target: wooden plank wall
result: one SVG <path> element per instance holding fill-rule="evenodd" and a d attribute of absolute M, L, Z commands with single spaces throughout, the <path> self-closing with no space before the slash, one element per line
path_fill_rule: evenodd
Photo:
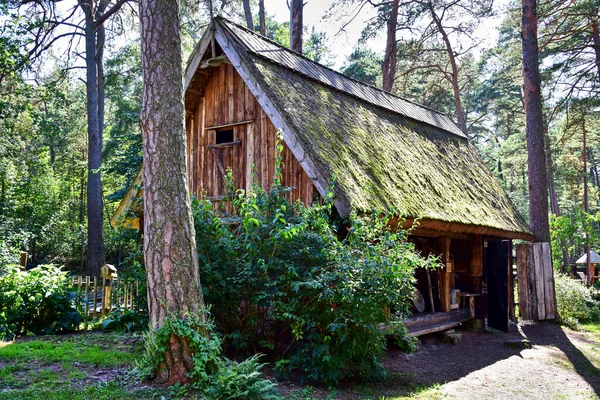
<path fill-rule="evenodd" d="M 239 145 L 214 149 L 219 155 L 225 169 L 232 168 L 236 188 L 249 190 L 252 184 L 253 174 L 253 165 L 257 181 L 263 189 L 268 190 L 274 180 L 277 131 L 233 66 L 229 64 L 224 64 L 214 69 L 205 89 L 205 94 L 196 110 L 189 114 L 186 123 L 188 150 L 188 168 L 190 191 L 198 197 L 204 191 L 209 198 L 219 199 L 224 193 L 223 181 L 214 152 L 208 146 L 215 144 L 216 130 L 211 127 L 235 124 L 232 128 L 234 132 L 234 141 L 240 141 Z M 282 172 L 282 184 L 294 188 L 290 195 L 290 200 L 299 199 L 307 204 L 312 203 L 315 189 L 307 175 L 285 144 L 282 153 L 284 168 Z"/>
<path fill-rule="evenodd" d="M 552 320 L 556 318 L 556 303 L 553 272 L 551 258 L 550 246 L 549 243 L 535 243 L 531 244 L 518 244 L 516 247 L 519 301 L 519 309 L 520 317 L 525 320 Z"/>

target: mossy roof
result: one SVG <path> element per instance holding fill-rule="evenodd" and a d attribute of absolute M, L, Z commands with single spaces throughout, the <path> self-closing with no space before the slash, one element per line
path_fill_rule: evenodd
<path fill-rule="evenodd" d="M 358 96 L 351 92 L 306 73 L 306 59 L 279 47 L 288 61 L 279 63 L 280 57 L 273 57 L 273 43 L 236 25 L 225 21 L 231 39 L 242 46 L 240 56 L 256 82 L 285 120 L 297 140 L 322 176 L 328 178 L 335 174 L 336 205 L 343 209 L 353 208 L 367 212 L 375 208 L 396 210 L 398 214 L 410 217 L 481 226 L 512 232 L 529 233 L 528 227 L 499 183 L 464 136 L 447 127 L 447 121 L 434 123 L 423 118 L 414 118 Z M 268 56 L 252 49 L 268 47 L 256 45 L 257 40 L 266 41 L 270 50 Z"/>

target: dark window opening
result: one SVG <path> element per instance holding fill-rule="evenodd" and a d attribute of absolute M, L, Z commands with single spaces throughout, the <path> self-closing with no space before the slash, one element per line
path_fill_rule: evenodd
<path fill-rule="evenodd" d="M 216 140 L 215 144 L 221 144 L 230 143 L 234 141 L 234 133 L 233 129 L 226 129 L 228 130 L 224 130 L 218 131 L 216 133 Z"/>

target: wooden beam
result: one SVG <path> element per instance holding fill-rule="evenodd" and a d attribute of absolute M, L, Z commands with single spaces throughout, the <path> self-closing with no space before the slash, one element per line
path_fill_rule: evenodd
<path fill-rule="evenodd" d="M 322 197 L 325 197 L 329 183 L 329 176 L 326 180 L 317 169 L 314 163 L 310 158 L 296 137 L 294 132 L 287 123 L 283 116 L 267 95 L 258 82 L 254 79 L 250 70 L 241 57 L 234 41 L 230 41 L 223 27 L 217 23 L 215 36 L 217 41 L 238 73 L 242 78 L 252 93 L 275 127 L 283 132 L 283 139 L 294 156 L 298 161 L 319 192 Z M 349 204 L 344 203 L 336 196 L 333 201 L 339 213 L 342 218 L 347 217 L 350 212 Z"/>
<path fill-rule="evenodd" d="M 226 171 L 223 164 L 219 154 L 218 149 L 214 148 L 211 148 L 211 150 L 216 160 L 218 168 L 220 172 L 222 177 L 225 177 L 226 173 Z"/>
<path fill-rule="evenodd" d="M 200 63 L 204 55 L 210 44 L 212 33 L 210 29 L 206 29 L 203 35 L 198 44 L 190 56 L 188 60 L 184 78 L 184 92 L 187 90 L 197 71 Z"/>
<path fill-rule="evenodd" d="M 427 233 L 436 232 L 438 237 L 442 235 L 450 237 L 446 233 L 470 234 L 474 234 L 490 236 L 507 239 L 521 239 L 531 241 L 534 239 L 534 235 L 524 232 L 516 232 L 478 225 L 429 219 L 418 219 L 418 227 L 413 230 L 413 235 L 418 235 L 422 232 L 424 232 L 423 236 L 427 236 Z M 407 217 L 402 224 L 402 228 L 407 229 L 411 228 L 415 221 L 415 217 Z"/>
<path fill-rule="evenodd" d="M 206 146 L 207 148 L 212 149 L 216 149 L 234 147 L 239 146 L 241 145 L 241 141 L 236 141 L 232 142 L 229 142 L 217 144 L 211 144 Z"/>
<path fill-rule="evenodd" d="M 440 303 L 440 311 L 445 312 L 450 311 L 450 285 L 452 270 L 450 259 L 450 238 L 445 237 L 440 239 L 440 245 L 442 252 L 442 262 L 444 263 L 444 267 L 439 273 L 439 281 Z"/>
<path fill-rule="evenodd" d="M 477 277 L 481 277 L 483 274 L 483 239 L 482 235 L 474 235 L 471 244 L 471 259 L 470 272 L 471 276 Z"/>
<path fill-rule="evenodd" d="M 527 244 L 519 244 L 516 246 L 517 266 L 517 279 L 518 287 L 519 309 L 519 315 L 522 320 L 531 320 L 532 318 L 530 311 L 530 297 L 528 281 L 528 265 L 527 258 L 528 246 L 532 246 Z"/>
<path fill-rule="evenodd" d="M 246 133 L 245 170 L 245 185 L 246 193 L 250 192 L 252 188 L 253 173 L 253 169 L 255 162 L 254 158 L 255 154 L 254 139 L 254 132 L 255 124 L 252 122 L 247 125 L 246 129 Z"/>
<path fill-rule="evenodd" d="M 254 122 L 254 120 L 245 120 L 247 121 L 242 121 L 228 124 L 218 125 L 209 127 L 205 127 L 206 130 L 219 129 L 233 127 L 240 125 L 247 124 Z"/>

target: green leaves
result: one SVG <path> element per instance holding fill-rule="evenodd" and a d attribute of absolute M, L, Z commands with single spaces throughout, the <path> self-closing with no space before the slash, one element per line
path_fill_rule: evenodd
<path fill-rule="evenodd" d="M 336 229 L 331 223 L 333 190 L 329 191 L 323 205 L 316 202 L 311 206 L 289 201 L 289 191 L 277 178 L 270 190 L 266 192 L 255 184 L 251 193 L 240 191 L 230 194 L 217 211 L 207 199 L 194 199 L 193 207 L 201 276 L 206 302 L 211 305 L 216 325 L 223 334 L 226 345 L 242 352 L 269 351 L 278 357 L 277 370 L 284 374 L 300 370 L 305 372 L 304 379 L 332 385 L 344 377 L 357 376 L 372 378 L 385 376 L 378 359 L 383 355 L 385 340 L 380 324 L 386 324 L 402 334 L 401 321 L 407 314 L 413 290 L 415 267 L 434 268 L 439 264 L 435 258 L 424 259 L 407 240 L 407 232 L 389 230 L 389 220 L 395 213 L 372 210 L 370 216 L 360 216 L 355 213 L 344 223 L 349 232 L 342 242 L 338 240 Z M 226 187 L 234 188 L 232 177 L 228 173 Z M 396 313 L 388 312 L 392 306 Z M 412 343 L 406 340 L 406 348 Z"/>
<path fill-rule="evenodd" d="M 18 267 L 10 267 L 5 275 L 0 277 L 0 320 L 0 340 L 10 340 L 16 335 L 28 333 L 41 334 L 48 334 L 75 329 L 82 320 L 76 309 L 76 302 L 75 295 L 70 289 L 66 272 L 57 267 L 50 265 L 43 265 L 26 272 L 20 271 Z"/>

